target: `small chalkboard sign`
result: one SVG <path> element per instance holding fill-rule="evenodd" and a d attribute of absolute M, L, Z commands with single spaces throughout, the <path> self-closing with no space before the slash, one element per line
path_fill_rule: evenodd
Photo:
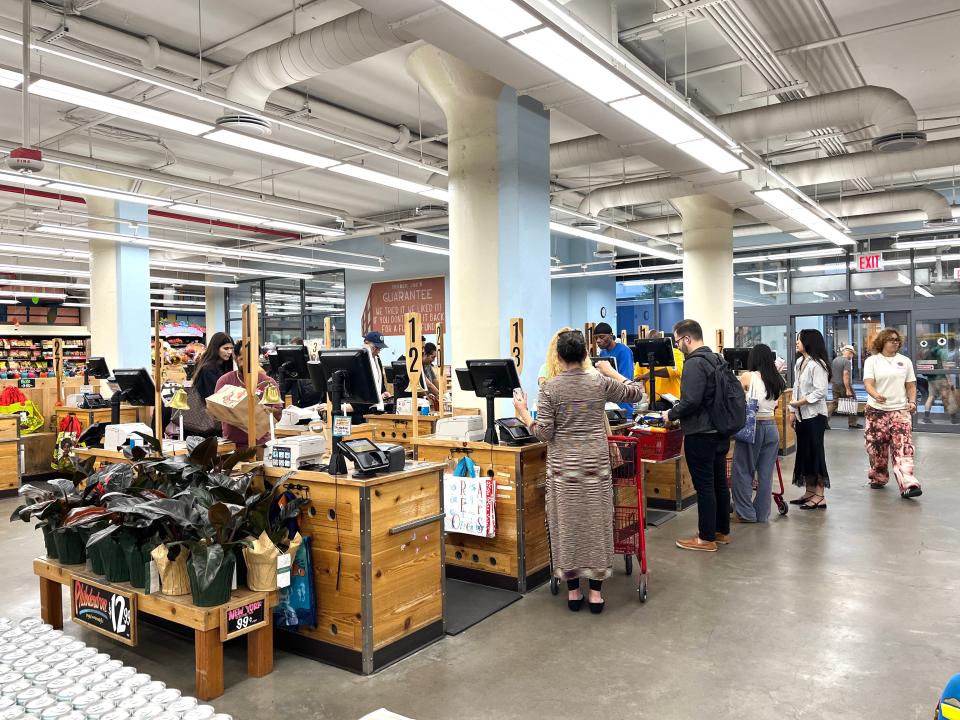
<path fill-rule="evenodd" d="M 221 641 L 225 642 L 231 639 L 261 628 L 269 621 L 266 596 L 261 595 L 251 597 L 223 608 L 221 622 Z"/>
<path fill-rule="evenodd" d="M 137 640 L 137 623 L 136 594 L 122 591 L 108 585 L 102 585 L 82 578 L 74 578 L 71 587 L 71 617 L 74 622 L 78 622 L 106 636 L 135 647 Z"/>
<path fill-rule="evenodd" d="M 18 387 L 22 389 L 31 389 L 36 387 L 36 378 L 19 378 Z"/>

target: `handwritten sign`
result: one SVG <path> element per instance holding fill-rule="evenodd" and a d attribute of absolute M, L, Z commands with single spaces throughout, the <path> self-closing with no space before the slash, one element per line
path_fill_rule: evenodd
<path fill-rule="evenodd" d="M 421 314 L 421 320 L 429 327 L 439 322 L 445 322 L 445 277 L 436 277 L 375 283 L 371 285 L 362 316 L 361 323 L 364 331 L 377 330 L 385 336 L 402 336 L 406 334 L 403 324 L 405 314 L 414 312 Z"/>
<path fill-rule="evenodd" d="M 36 378 L 20 378 L 18 382 L 18 387 L 22 389 L 30 389 L 36 387 Z"/>
<path fill-rule="evenodd" d="M 856 267 L 859 272 L 868 272 L 883 270 L 883 259 L 881 253 L 861 253 L 856 256 Z"/>
<path fill-rule="evenodd" d="M 352 430 L 352 420 L 351 416 L 335 416 L 333 420 L 333 437 L 349 437 Z"/>
<path fill-rule="evenodd" d="M 523 368 L 524 336 L 524 322 L 522 318 L 511 318 L 509 323 L 510 341 L 510 357 L 516 362 L 518 375 L 522 373 Z"/>
<path fill-rule="evenodd" d="M 71 617 L 74 622 L 82 623 L 86 626 L 108 637 L 134 647 L 137 641 L 137 629 L 136 594 L 121 591 L 113 587 L 74 577 L 71 587 Z"/>
<path fill-rule="evenodd" d="M 446 473 L 444 479 L 445 530 L 449 533 L 458 533 L 490 538 L 495 536 L 496 526 L 496 514 L 495 510 L 496 492 L 494 478 L 488 476 L 474 477 L 461 477 Z"/>
<path fill-rule="evenodd" d="M 266 596 L 249 598 L 240 603 L 223 607 L 220 627 L 221 641 L 225 642 L 230 639 L 240 636 L 261 628 L 268 623 L 266 600 Z"/>

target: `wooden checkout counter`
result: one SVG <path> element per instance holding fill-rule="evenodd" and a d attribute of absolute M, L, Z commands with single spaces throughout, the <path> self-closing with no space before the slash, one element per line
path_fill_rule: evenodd
<path fill-rule="evenodd" d="M 374 673 L 444 636 L 444 543 L 442 497 L 442 464 L 408 463 L 404 471 L 363 479 L 318 472 L 263 468 L 266 476 L 275 480 L 285 476 L 287 489 L 311 501 L 301 513 L 300 532 L 310 538 L 317 603 L 317 628 L 276 634 L 280 648 L 363 674 Z"/>
<path fill-rule="evenodd" d="M 365 424 L 373 427 L 372 441 L 399 444 L 407 450 L 413 450 L 413 416 L 409 414 L 373 414 L 365 416 Z M 418 427 L 417 433 L 419 437 L 432 435 L 435 431 L 436 422 L 441 418 L 438 414 L 432 413 L 428 415 L 418 415 L 417 421 Z M 479 409 L 473 408 L 454 408 L 453 416 L 468 415 L 480 415 Z"/>
<path fill-rule="evenodd" d="M 453 465 L 467 454 L 479 467 L 481 473 L 493 474 L 496 485 L 496 537 L 488 538 L 448 533 L 446 543 L 446 573 L 448 577 L 526 593 L 549 579 L 550 563 L 545 517 L 546 444 L 536 443 L 519 447 L 425 437 L 414 440 L 417 460 L 443 464 L 445 471 L 452 472 Z"/>

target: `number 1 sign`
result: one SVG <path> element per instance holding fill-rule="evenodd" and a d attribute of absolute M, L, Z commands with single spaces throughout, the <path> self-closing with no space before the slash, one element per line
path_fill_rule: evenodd
<path fill-rule="evenodd" d="M 522 373 L 523 368 L 524 336 L 524 322 L 522 318 L 511 318 L 509 326 L 510 338 L 510 357 L 516 362 L 518 375 Z"/>

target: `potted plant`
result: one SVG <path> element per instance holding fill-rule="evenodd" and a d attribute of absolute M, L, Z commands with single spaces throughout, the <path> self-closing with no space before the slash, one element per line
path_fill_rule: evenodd
<path fill-rule="evenodd" d="M 251 537 L 255 538 L 251 546 L 243 548 L 242 552 L 247 569 L 246 584 L 252 591 L 272 591 L 277 589 L 277 558 L 283 554 L 291 554 L 291 563 L 302 541 L 296 522 L 302 507 L 309 504 L 309 500 L 284 490 L 286 476 L 272 486 L 265 480 L 265 491 L 248 497 L 245 531 Z"/>
<path fill-rule="evenodd" d="M 48 548 L 48 558 L 51 538 L 56 558 L 63 564 L 83 564 L 86 559 L 84 541 L 77 526 L 64 527 L 64 522 L 70 511 L 81 507 L 83 500 L 71 479 L 59 478 L 47 482 L 20 487 L 19 494 L 29 501 L 18 507 L 11 516 L 10 520 L 19 519 L 27 523 L 34 519 L 38 520 L 37 526 L 45 532 L 45 542 Z"/>

